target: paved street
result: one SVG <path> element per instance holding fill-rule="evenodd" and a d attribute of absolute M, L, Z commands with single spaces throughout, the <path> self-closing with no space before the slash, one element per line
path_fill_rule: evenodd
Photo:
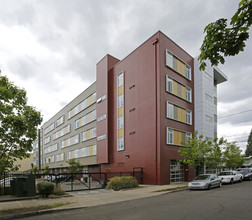
<path fill-rule="evenodd" d="M 212 189 L 211 191 L 203 190 L 205 191 L 189 191 L 189 190 L 178 192 L 165 194 L 158 196 L 106 205 L 75 210 L 65 211 L 25 218 L 30 220 L 34 219 L 38 220 L 43 219 L 52 219 L 57 220 L 72 219 L 121 219 L 125 220 L 140 219 L 183 219 L 221 219 L 219 220 L 227 219 L 231 220 L 252 219 L 251 215 L 252 215 L 251 209 L 252 205 L 252 182 L 244 182 L 231 185 L 225 185 L 221 188 Z"/>

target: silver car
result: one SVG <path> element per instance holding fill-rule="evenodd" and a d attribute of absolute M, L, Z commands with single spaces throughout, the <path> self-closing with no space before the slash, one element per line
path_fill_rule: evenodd
<path fill-rule="evenodd" d="M 222 185 L 222 183 L 221 178 L 220 178 L 215 174 L 202 174 L 198 176 L 191 182 L 189 182 L 188 187 L 188 189 L 210 189 L 216 187 L 221 187 Z"/>

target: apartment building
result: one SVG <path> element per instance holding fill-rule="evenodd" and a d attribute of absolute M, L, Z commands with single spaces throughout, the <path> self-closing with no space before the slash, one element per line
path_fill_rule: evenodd
<path fill-rule="evenodd" d="M 60 111 L 44 124 L 43 125 L 40 130 L 40 144 L 37 140 L 34 144 L 34 159 L 33 166 L 39 166 L 43 169 L 47 165 L 51 168 L 53 172 L 64 172 L 68 166 L 67 160 L 74 158 L 79 160 L 83 166 L 83 171 L 88 169 L 87 165 L 91 166 L 96 163 L 96 87 L 96 83 L 94 83 Z M 39 149 L 41 149 L 40 156 L 39 153 Z M 39 157 L 40 159 L 40 165 L 39 162 Z"/>
<path fill-rule="evenodd" d="M 200 64 L 197 58 L 195 58 L 194 61 L 195 70 L 194 74 L 195 78 L 194 77 L 195 99 L 195 112 L 194 110 L 195 118 L 195 128 L 198 132 L 198 134 L 202 134 L 207 140 L 211 140 L 217 137 L 217 85 L 227 81 L 227 76 L 217 67 L 213 66 L 208 62 L 205 70 L 200 72 L 199 68 Z"/>
<path fill-rule="evenodd" d="M 118 172 L 131 171 L 136 168 L 143 168 L 143 184 L 166 184 L 184 181 L 190 181 L 195 175 L 195 170 L 177 161 L 182 159 L 178 151 L 185 141 L 191 137 L 195 128 L 195 106 L 194 59 L 178 45 L 162 33 L 158 31 L 121 61 L 111 55 L 107 55 L 97 63 L 96 82 L 88 88 L 60 111 L 41 127 L 39 141 L 34 144 L 34 165 L 40 165 L 42 169 L 46 164 L 55 172 L 64 172 L 68 166 L 67 161 L 72 158 L 78 159 L 83 166 L 83 170 L 91 172 Z"/>

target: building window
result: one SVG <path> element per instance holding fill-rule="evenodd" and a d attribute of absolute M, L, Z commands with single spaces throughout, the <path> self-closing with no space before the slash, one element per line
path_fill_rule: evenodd
<path fill-rule="evenodd" d="M 173 130 L 168 128 L 167 131 L 167 144 L 173 144 Z"/>
<path fill-rule="evenodd" d="M 70 133 L 70 124 L 66 126 L 65 127 L 58 131 L 53 134 L 53 140 L 54 140 L 67 134 Z"/>
<path fill-rule="evenodd" d="M 46 144 L 50 143 L 51 139 L 51 137 L 49 136 L 44 139 L 44 144 Z"/>
<path fill-rule="evenodd" d="M 185 141 L 186 141 L 192 138 L 192 133 L 186 132 L 186 137 Z"/>
<path fill-rule="evenodd" d="M 118 129 L 122 129 L 124 127 L 124 123 L 123 118 L 124 117 L 120 116 L 118 118 Z"/>
<path fill-rule="evenodd" d="M 190 88 L 188 87 L 186 87 L 186 100 L 190 102 L 192 102 L 192 93 L 191 95 L 192 92 Z"/>
<path fill-rule="evenodd" d="M 122 94 L 118 96 L 118 108 L 124 107 L 123 106 L 123 94 Z"/>
<path fill-rule="evenodd" d="M 166 88 L 167 92 L 173 93 L 173 80 L 167 76 L 167 83 L 166 87 L 168 88 Z"/>
<path fill-rule="evenodd" d="M 167 103 L 167 118 L 174 119 L 174 105 L 168 102 Z"/>
<path fill-rule="evenodd" d="M 75 129 L 77 129 L 95 120 L 96 120 L 96 110 L 93 110 L 93 111 L 87 114 L 75 121 Z"/>
<path fill-rule="evenodd" d="M 167 144 L 172 144 L 180 146 L 183 146 L 184 144 L 188 139 L 189 138 L 193 137 L 192 136 L 191 132 L 187 132 L 176 130 L 172 128 L 167 128 Z"/>
<path fill-rule="evenodd" d="M 82 132 L 81 139 L 82 143 L 84 141 L 87 141 L 88 140 L 96 137 L 96 127 L 93 128 L 86 131 Z"/>
<path fill-rule="evenodd" d="M 172 54 L 172 53 L 167 50 L 166 51 L 166 66 L 167 66 L 174 70 L 178 73 L 183 76 L 189 80 L 191 80 L 191 67 Z"/>
<path fill-rule="evenodd" d="M 190 110 L 186 110 L 186 123 L 188 124 L 192 124 L 192 112 Z"/>
<path fill-rule="evenodd" d="M 191 125 L 192 123 L 192 111 L 175 105 L 171 103 L 167 102 L 167 118 L 176 120 L 181 122 L 186 123 Z"/>
<path fill-rule="evenodd" d="M 80 103 L 68 112 L 68 119 L 72 118 L 72 117 L 85 109 L 89 106 L 95 103 L 96 103 L 96 92 L 95 92 Z"/>
<path fill-rule="evenodd" d="M 53 145 L 52 145 L 46 148 L 44 148 L 44 154 L 50 153 L 58 150 L 58 146 L 59 145 L 55 144 Z"/>
<path fill-rule="evenodd" d="M 55 126 L 56 127 L 57 127 L 64 123 L 64 115 L 62 116 L 57 120 L 56 119 Z"/>
<path fill-rule="evenodd" d="M 61 147 L 63 150 L 63 148 L 71 146 L 79 143 L 79 134 L 76 135 L 62 141 L 61 142 Z"/>
<path fill-rule="evenodd" d="M 119 151 L 124 150 L 124 72 L 122 72 L 117 75 L 117 150 Z"/>
<path fill-rule="evenodd" d="M 120 151 L 120 150 L 124 150 L 124 142 L 123 137 L 119 138 L 118 137 L 117 146 L 117 150 Z"/>
<path fill-rule="evenodd" d="M 187 77 L 190 81 L 191 79 L 191 67 L 187 65 L 185 67 L 185 73 L 186 79 Z"/>
<path fill-rule="evenodd" d="M 166 52 L 166 65 L 173 69 L 173 56 L 167 49 Z"/>
<path fill-rule="evenodd" d="M 51 124 L 47 127 L 44 129 L 44 135 L 48 133 L 54 129 L 54 123 Z"/>

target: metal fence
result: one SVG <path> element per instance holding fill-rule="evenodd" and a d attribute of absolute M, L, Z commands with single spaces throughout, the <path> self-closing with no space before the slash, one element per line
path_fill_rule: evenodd
<path fill-rule="evenodd" d="M 133 171 L 125 172 L 96 172 L 90 173 L 86 172 L 78 173 L 59 173 L 39 174 L 35 174 L 35 183 L 36 185 L 41 182 L 50 182 L 55 183 L 56 188 L 60 189 L 67 192 L 72 191 L 90 190 L 101 189 L 105 188 L 108 182 L 112 177 L 117 176 L 132 176 L 136 178 L 139 184 L 142 184 L 143 172 L 143 168 L 135 167 Z M 0 174 L 0 195 L 7 195 L 12 194 L 11 183 L 12 180 L 19 177 L 24 177 L 32 174 L 30 172 L 19 172 L 14 173 L 4 173 Z"/>
<path fill-rule="evenodd" d="M 102 172 L 96 173 L 88 173 L 84 172 L 86 173 L 66 173 L 46 174 L 36 174 L 36 184 L 40 182 L 52 182 L 56 184 L 56 188 L 58 188 L 62 190 L 67 192 L 72 191 L 88 190 L 95 189 L 100 189 L 105 188 L 107 179 L 106 177 L 106 173 L 100 173 Z"/>

